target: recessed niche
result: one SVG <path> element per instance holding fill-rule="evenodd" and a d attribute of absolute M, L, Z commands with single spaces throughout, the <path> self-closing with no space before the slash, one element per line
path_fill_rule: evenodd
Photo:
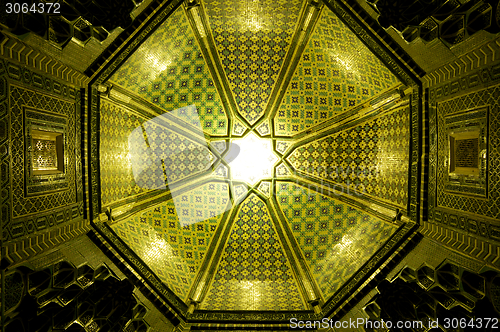
<path fill-rule="evenodd" d="M 444 166 L 448 169 L 444 173 L 444 179 L 445 191 L 470 195 L 487 197 L 487 193 L 488 135 L 487 123 L 489 107 L 479 107 L 481 108 L 451 114 L 445 118 L 445 133 L 448 146 L 443 148 L 447 151 L 447 155 Z"/>
<path fill-rule="evenodd" d="M 25 140 L 24 144 L 25 152 L 25 188 L 26 196 L 39 195 L 60 190 L 64 190 L 68 188 L 68 182 L 66 178 L 68 167 L 68 157 L 71 153 L 70 147 L 74 146 L 72 141 L 68 139 L 68 135 L 67 118 L 58 114 L 28 108 L 24 110 L 25 112 Z"/>
<path fill-rule="evenodd" d="M 64 172 L 64 137 L 62 133 L 37 130 L 31 130 L 32 142 L 32 167 L 33 175 L 39 175 L 58 174 Z"/>
<path fill-rule="evenodd" d="M 477 131 L 454 133 L 450 133 L 449 137 L 450 149 L 450 153 L 449 174 L 479 176 L 480 171 L 479 166 L 479 147 L 480 133 L 478 129 Z"/>

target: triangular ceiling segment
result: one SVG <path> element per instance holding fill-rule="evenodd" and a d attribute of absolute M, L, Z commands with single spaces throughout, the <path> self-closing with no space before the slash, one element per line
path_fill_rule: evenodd
<path fill-rule="evenodd" d="M 305 260 L 325 299 L 328 300 L 353 274 L 361 266 L 376 252 L 397 228 L 393 225 L 389 224 L 336 200 L 291 183 L 277 182 L 277 200 L 280 207 L 304 256 Z"/>
<path fill-rule="evenodd" d="M 180 180 L 184 180 L 209 170 L 216 158 L 206 144 L 201 144 L 184 136 L 164 127 L 160 118 L 155 118 L 144 123 L 130 134 L 128 140 L 129 152 L 128 159 L 132 166 L 135 181 L 137 185 L 143 188 L 154 189 L 164 189 L 175 190 L 184 183 Z"/>
<path fill-rule="evenodd" d="M 247 0 L 230 0 L 226 1 L 206 0 L 204 2 L 218 53 L 240 113 L 250 124 L 254 124 L 264 114 L 266 106 L 276 81 L 289 47 L 301 9 L 302 0 L 253 1 Z"/>
<path fill-rule="evenodd" d="M 225 244 L 222 253 L 216 272 L 206 296 L 201 305 L 201 309 L 212 310 L 306 310 L 305 305 L 298 289 L 298 285 L 266 206 L 256 195 L 252 194 L 242 203 Z"/>
<path fill-rule="evenodd" d="M 125 107 L 119 105 L 105 98 L 101 98 L 100 103 L 100 139 L 99 144 L 100 156 L 99 160 L 100 166 L 101 205 L 105 206 L 119 200 L 151 190 L 136 183 L 130 159 L 123 157 L 129 155 L 129 137 L 133 131 L 140 127 L 147 120 L 131 112 Z"/>
<path fill-rule="evenodd" d="M 389 88 L 399 84 L 399 80 L 392 73 L 359 39 L 330 9 L 324 7 L 321 16 L 307 45 L 303 52 L 275 117 L 275 131 L 277 135 L 294 136 L 313 126 L 345 112 L 355 106 Z"/>
<path fill-rule="evenodd" d="M 341 184 L 345 193 L 356 195 L 367 194 L 393 204 L 398 205 L 405 210 L 408 198 L 408 173 L 410 138 L 409 106 L 407 105 L 353 127 L 348 127 L 336 133 L 295 148 L 287 159 L 294 169 L 301 173 L 318 178 L 327 183 Z"/>
<path fill-rule="evenodd" d="M 207 66 L 182 7 L 181 6 L 157 28 L 111 77 L 110 81 L 118 84 L 124 88 L 150 102 L 210 135 L 227 135 L 228 123 L 226 113 Z"/>
<path fill-rule="evenodd" d="M 146 263 L 165 285 L 169 287 L 180 299 L 186 302 L 189 291 L 196 277 L 199 268 L 206 254 L 213 235 L 223 214 L 230 204 L 228 185 L 214 182 L 204 185 L 188 192 L 177 195 L 172 199 L 141 212 L 127 220 L 112 225 L 111 227 L 122 240 Z"/>

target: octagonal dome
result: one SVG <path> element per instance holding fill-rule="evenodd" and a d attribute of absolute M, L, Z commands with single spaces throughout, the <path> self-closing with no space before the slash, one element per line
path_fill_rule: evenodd
<path fill-rule="evenodd" d="M 395 217 L 397 210 L 406 214 L 409 204 L 408 187 L 410 156 L 411 81 L 396 64 L 384 57 L 383 48 L 372 49 L 366 34 L 361 34 L 346 11 L 332 2 L 204 0 L 162 7 L 156 19 L 146 23 L 146 28 L 131 41 L 102 80 L 103 92 L 99 99 L 100 207 L 110 212 L 97 225 L 134 269 L 172 310 L 189 321 L 233 320 L 278 321 L 294 317 L 318 317 L 338 308 L 344 296 L 381 266 L 407 227 Z"/>

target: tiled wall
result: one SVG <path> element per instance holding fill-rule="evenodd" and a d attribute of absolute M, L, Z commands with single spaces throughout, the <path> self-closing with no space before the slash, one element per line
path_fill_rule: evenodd
<path fill-rule="evenodd" d="M 137 185 L 134 179 L 129 152 L 129 136 L 135 129 L 140 127 L 147 119 L 141 117 L 125 107 L 108 100 L 101 98 L 100 127 L 101 125 L 100 138 L 100 160 L 101 182 L 101 204 L 105 206 L 116 201 L 148 191 L 148 188 L 144 188 Z"/>
<path fill-rule="evenodd" d="M 264 115 L 267 103 L 274 87 L 290 44 L 301 9 L 302 1 L 298 0 L 282 0 L 270 2 L 261 2 L 232 0 L 223 2 L 207 0 L 205 6 L 209 22 L 220 59 L 241 116 L 251 125 Z"/>
<path fill-rule="evenodd" d="M 398 84 L 399 80 L 393 74 L 330 9 L 324 8 L 313 32 L 301 56 L 297 67 L 286 90 L 283 100 L 274 119 L 275 131 L 277 135 L 293 136 L 302 132 L 313 126 L 339 115 L 386 89 Z"/>
<path fill-rule="evenodd" d="M 187 302 L 187 297 L 199 270 L 200 265 L 207 254 L 213 254 L 207 251 L 212 237 L 229 202 L 228 184 L 211 182 L 195 189 L 181 194 L 166 202 L 159 204 L 111 226 L 116 233 L 158 276 L 178 297 Z"/>
<path fill-rule="evenodd" d="M 428 217 L 422 225 L 424 234 L 437 239 L 464 253 L 494 265 L 497 261 L 496 255 L 486 253 L 494 251 L 500 240 L 500 224 L 498 220 L 500 215 L 498 193 L 498 163 L 500 159 L 497 145 L 498 139 L 499 107 L 498 100 L 500 88 L 500 65 L 497 59 L 483 52 L 484 48 L 494 50 L 497 44 L 493 43 L 489 47 L 486 45 L 471 51 L 463 59 L 471 59 L 475 56 L 478 62 L 451 62 L 426 77 L 425 85 L 428 89 L 429 162 Z M 488 120 L 487 125 L 483 128 L 487 137 L 487 153 L 485 161 L 487 180 L 482 194 L 467 187 L 451 191 L 446 181 L 448 177 L 448 162 L 449 154 L 447 146 L 449 124 L 456 120 L 458 114 L 466 117 L 481 109 L 483 113 L 482 117 Z M 475 120 L 471 118 L 468 122 L 481 124 L 479 118 Z M 486 248 L 478 251 L 477 246 Z"/>
<path fill-rule="evenodd" d="M 296 175 L 324 184 L 328 173 L 340 171 L 330 182 L 364 190 L 368 201 L 406 210 L 408 199 L 409 157 L 418 144 L 410 152 L 410 129 L 417 110 L 414 105 L 406 106 L 409 98 L 397 99 L 404 107 L 371 108 L 375 115 L 368 115 L 359 120 L 356 107 L 370 100 L 374 104 L 381 93 L 397 86 L 402 81 L 411 86 L 409 76 L 388 57 L 369 51 L 329 8 L 323 7 L 320 18 L 303 54 L 297 54 L 296 70 L 283 70 L 285 56 L 290 48 L 301 49 L 289 43 L 301 32 L 294 25 L 301 13 L 301 1 L 270 3 L 205 1 L 196 9 L 202 13 L 202 26 L 210 28 L 208 41 L 201 36 L 194 9 L 179 7 L 148 36 L 141 34 L 145 41 L 117 70 L 108 83 L 114 85 L 109 96 L 113 99 L 113 89 L 129 97 L 128 106 L 117 106 L 101 97 L 101 150 L 101 199 L 107 204 L 142 194 L 145 188 L 160 188 L 155 181 L 165 182 L 166 168 L 150 170 L 142 180 L 133 177 L 128 140 L 134 129 L 148 152 L 164 158 L 180 155 L 177 167 L 197 167 L 195 154 L 186 155 L 180 145 L 190 145 L 189 129 L 200 128 L 207 141 L 240 136 L 255 123 L 257 135 L 274 138 L 278 135 L 307 137 L 297 146 L 289 148 L 294 142 L 286 138 L 276 145 L 276 154 L 283 156 L 282 165 L 294 166 Z M 138 262 L 139 270 L 150 274 L 165 296 L 167 287 L 176 294 L 167 298 L 186 308 L 195 287 L 202 287 L 201 308 L 211 311 L 204 317 L 223 317 L 216 311 L 233 309 L 252 310 L 295 310 L 312 309 L 306 302 L 323 292 L 324 301 L 334 296 L 328 305 L 329 311 L 366 276 L 364 271 L 355 272 L 362 264 L 375 268 L 396 243 L 408 234 L 409 228 L 397 230 L 391 225 L 331 198 L 315 195 L 319 206 L 311 207 L 308 195 L 299 195 L 300 204 L 308 206 L 307 210 L 301 208 L 300 219 L 317 221 L 312 230 L 293 229 L 299 217 L 294 214 L 298 209 L 294 202 L 281 202 L 281 208 L 271 201 L 277 191 L 280 199 L 293 196 L 281 195 L 275 183 L 268 180 L 257 185 L 252 196 L 222 219 L 205 218 L 184 228 L 181 222 L 182 213 L 175 198 L 112 225 L 115 234 L 108 233 L 133 261 L 136 253 L 144 262 Z M 351 243 L 339 259 L 329 265 L 318 259 L 300 267 L 295 255 L 326 254 L 326 247 L 355 239 L 363 250 L 351 250 Z M 322 234 L 322 209 L 329 209 L 328 215 L 337 214 L 332 210 L 340 206 L 346 220 L 340 233 Z M 173 118 L 160 126 L 135 118 L 135 106 Z M 208 245 L 211 238 L 218 239 L 209 245 L 215 255 L 213 261 L 205 260 L 201 252 L 190 248 L 191 243 L 202 240 Z M 332 122 L 316 137 L 305 132 L 325 120 Z M 194 284 L 200 265 L 211 271 L 201 284 Z M 271 99 L 275 107 L 274 122 L 267 118 L 260 123 Z M 186 198 L 195 202 L 185 210 L 197 211 L 197 195 L 202 201 L 207 194 L 194 194 Z M 343 120 L 350 123 L 340 126 L 331 118 L 352 110 Z M 171 253 L 162 258 L 144 249 L 159 244 L 158 252 Z M 287 89 L 281 102 L 276 99 L 278 86 Z M 294 102 L 307 108 L 295 114 Z M 313 294 L 305 294 L 308 282 L 314 286 Z M 197 236 L 197 226 L 205 228 L 205 236 Z M 189 178 L 177 171 L 175 181 Z M 290 84 L 277 80 L 285 76 L 291 78 Z M 212 80 L 213 70 L 222 80 Z M 292 167 L 287 174 L 278 174 L 285 179 L 291 175 Z M 194 182 L 180 181 L 184 184 L 195 186 Z M 186 123 L 184 127 L 179 125 L 178 118 Z M 98 227 L 105 229 L 106 225 L 100 221 Z M 210 209 L 205 207 L 199 211 L 203 214 Z M 194 312 L 196 318 L 206 313 Z M 229 133 L 230 126 L 239 129 Z M 348 280 L 355 281 L 343 287 Z M 393 235 L 392 242 L 385 243 Z"/>
<path fill-rule="evenodd" d="M 305 309 L 305 304 L 299 292 L 297 282 L 291 268 L 265 203 L 256 196 L 251 194 L 241 205 L 236 219 L 233 224 L 230 234 L 226 240 L 220 261 L 206 296 L 201 305 L 201 309 L 210 310 L 301 310 Z"/>
<path fill-rule="evenodd" d="M 0 62 L 1 102 L 0 120 L 1 134 L 0 141 L 1 159 L 0 180 L 2 184 L 1 206 L 2 234 L 3 242 L 2 255 L 13 261 L 20 261 L 88 230 L 88 224 L 84 220 L 81 137 L 81 96 L 79 87 L 71 83 L 71 77 L 57 78 L 50 73 L 45 73 L 12 60 L 1 58 Z M 31 170 L 31 129 L 48 130 L 55 130 L 64 136 L 64 149 L 65 167 L 63 173 L 51 176 L 34 174 Z"/>
<path fill-rule="evenodd" d="M 333 198 L 321 195 L 291 183 L 279 182 L 277 186 L 277 199 L 302 252 L 310 270 L 322 292 L 325 300 L 329 299 L 351 276 L 365 262 L 372 256 L 393 233 L 396 229 L 395 225 L 389 224 L 359 210 L 351 207 Z"/>
<path fill-rule="evenodd" d="M 145 43 L 141 45 L 110 79 L 112 83 L 116 83 L 151 103 L 174 115 L 199 130 L 211 135 L 227 135 L 228 125 L 227 116 L 208 68 L 182 7 L 179 7 L 166 21 L 157 28 Z M 193 104 L 196 108 L 196 112 L 183 112 L 179 109 Z"/>
<path fill-rule="evenodd" d="M 317 177 L 328 183 L 336 183 L 344 185 L 352 191 L 359 191 L 379 198 L 405 208 L 407 203 L 408 195 L 407 189 L 408 177 L 407 167 L 409 160 L 409 107 L 402 107 L 356 126 L 345 126 L 332 135 L 302 145 L 297 148 L 286 158 L 297 172 Z"/>

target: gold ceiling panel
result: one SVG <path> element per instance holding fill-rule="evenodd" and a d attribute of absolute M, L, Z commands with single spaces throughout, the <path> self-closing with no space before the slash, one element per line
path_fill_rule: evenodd
<path fill-rule="evenodd" d="M 298 65 L 295 70 L 274 120 L 275 130 L 276 135 L 293 136 L 327 120 L 342 114 L 387 89 L 401 83 L 396 77 L 330 9 L 324 7 L 313 33 L 300 57 Z"/>
<path fill-rule="evenodd" d="M 209 135 L 226 135 L 228 130 L 227 116 L 207 65 L 184 12 L 182 5 L 157 28 L 133 54 L 126 61 L 110 79 L 111 83 L 118 84 L 128 91 L 161 108 L 164 112 L 168 112 Z M 194 105 L 190 108 L 184 107 Z"/>
<path fill-rule="evenodd" d="M 139 185 L 135 182 L 131 163 L 129 159 L 129 135 L 146 120 L 136 114 L 132 113 L 130 109 L 115 103 L 107 99 L 101 98 L 100 144 L 101 156 L 100 160 L 101 178 L 101 201 L 103 205 L 107 205 L 111 203 L 127 197 L 133 196 L 150 190 Z"/>
<path fill-rule="evenodd" d="M 396 226 L 380 219 L 376 205 L 389 212 L 388 205 L 406 210 L 408 201 L 408 169 L 410 154 L 410 104 L 396 89 L 402 83 L 329 8 L 304 1 L 202 0 L 181 5 L 157 27 L 114 73 L 109 82 L 119 86 L 101 101 L 101 202 L 118 205 L 125 197 L 131 208 L 130 216 L 110 225 L 113 230 L 157 276 L 193 313 L 218 312 L 228 310 L 313 312 L 343 291 L 365 262 L 375 262 L 374 253 L 388 246 L 386 241 L 396 232 Z M 337 200 L 331 187 L 349 189 Z M 376 104 L 391 94 L 390 106 Z M 314 193 L 304 188 L 305 183 L 316 187 Z M 157 203 L 162 194 L 168 201 Z M 147 206 L 150 198 L 155 206 Z"/>
<path fill-rule="evenodd" d="M 382 221 L 360 210 L 343 203 L 338 199 L 319 194 L 306 188 L 292 183 L 278 182 L 276 198 L 290 227 L 310 270 L 322 292 L 324 298 L 329 299 L 385 242 L 396 230 L 396 226 Z"/>
<path fill-rule="evenodd" d="M 223 213 L 230 204 L 228 184 L 210 182 L 188 192 L 176 195 L 169 201 L 159 204 L 111 226 L 116 233 L 152 270 L 178 297 L 185 301 L 197 274 L 200 266 L 206 255 L 213 254 L 207 251 L 211 240 L 221 219 Z"/>
<path fill-rule="evenodd" d="M 410 135 L 409 106 L 403 106 L 355 126 L 347 126 L 329 136 L 309 142 L 296 148 L 287 158 L 294 169 L 301 173 L 319 178 L 332 185 L 340 185 L 346 193 L 358 193 L 367 194 L 398 205 L 402 208 L 406 208 L 408 196 L 407 188 L 408 182 L 408 168 L 410 145 Z"/>
<path fill-rule="evenodd" d="M 253 193 L 241 204 L 230 233 L 226 240 L 216 272 L 206 296 L 201 305 L 201 309 L 212 310 L 302 310 L 306 309 L 294 275 L 265 203 Z"/>
<path fill-rule="evenodd" d="M 235 0 L 225 1 L 205 0 L 204 2 L 219 57 L 241 116 L 251 125 L 264 115 L 268 101 L 281 69 L 293 35 L 301 9 L 302 0 L 288 0 L 266 1 Z"/>

